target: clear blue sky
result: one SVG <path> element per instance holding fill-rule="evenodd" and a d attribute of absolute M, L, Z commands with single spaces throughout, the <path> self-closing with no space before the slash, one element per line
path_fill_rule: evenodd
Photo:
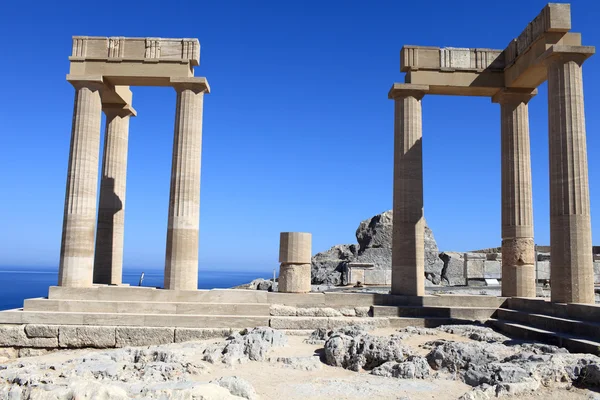
<path fill-rule="evenodd" d="M 403 44 L 504 48 L 546 4 L 544 0 L 463 1 L 142 1 L 121 2 L 40 2 L 12 1 L 4 4 L 0 15 L 2 95 L 0 99 L 0 265 L 58 265 L 74 89 L 64 80 L 68 70 L 72 35 L 194 37 L 201 41 L 201 62 L 195 76 L 207 76 L 213 92 L 205 98 L 202 170 L 200 267 L 206 268 L 267 270 L 277 265 L 279 231 L 312 231 L 314 253 L 338 243 L 353 243 L 358 222 L 392 207 L 393 104 L 386 96 L 392 83 L 404 81 L 399 69 L 399 50 Z M 423 102 L 425 214 L 442 250 L 466 250 L 500 245 L 500 107 L 486 98 L 428 96 Z M 131 121 L 125 232 L 125 266 L 160 267 L 164 264 L 175 97 L 173 88 L 137 88 L 133 88 L 138 117 Z M 549 244 L 547 116 L 547 93 L 545 84 L 530 105 L 535 231 L 537 244 Z M 599 148 L 600 54 L 585 62 L 584 71 L 593 238 L 600 241 L 600 189 L 600 158 L 595 156 Z M 600 46 L 600 3 L 595 0 L 572 0 L 573 31 L 582 32 L 584 44 Z"/>

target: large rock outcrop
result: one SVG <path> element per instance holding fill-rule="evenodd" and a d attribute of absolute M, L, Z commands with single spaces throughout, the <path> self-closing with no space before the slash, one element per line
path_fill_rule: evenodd
<path fill-rule="evenodd" d="M 392 209 L 361 222 L 356 231 L 356 237 L 358 244 L 349 244 L 337 245 L 324 252 L 316 254 L 312 259 L 311 279 L 313 284 L 339 285 L 343 284 L 343 272 L 347 264 L 352 262 L 363 263 L 373 263 L 376 269 L 391 269 L 392 243 L 392 228 L 393 222 Z M 439 251 L 432 231 L 425 222 L 425 270 L 426 278 L 436 284 L 441 283 L 441 276 L 444 263 L 439 257 Z"/>

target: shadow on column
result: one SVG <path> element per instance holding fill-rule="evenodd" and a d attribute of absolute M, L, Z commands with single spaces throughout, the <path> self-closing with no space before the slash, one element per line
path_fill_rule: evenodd
<path fill-rule="evenodd" d="M 94 267 L 93 282 L 100 284 L 110 284 L 114 265 L 114 255 L 113 251 L 114 241 L 114 224 L 115 214 L 123 209 L 123 204 L 121 200 L 114 190 L 115 178 L 103 177 L 101 182 L 99 207 L 95 254 L 94 259 Z"/>

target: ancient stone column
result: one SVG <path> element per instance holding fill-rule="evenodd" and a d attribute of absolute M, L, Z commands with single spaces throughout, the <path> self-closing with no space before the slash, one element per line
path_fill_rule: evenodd
<path fill-rule="evenodd" d="M 69 79 L 75 88 L 75 97 L 65 202 L 58 284 L 62 286 L 73 287 L 87 287 L 92 285 L 94 253 L 94 237 L 96 214 L 96 204 L 101 118 L 101 91 L 103 87 L 102 77 L 83 77 L 79 79 Z"/>
<path fill-rule="evenodd" d="M 177 98 L 170 193 L 168 224 L 164 287 L 168 289 L 185 290 L 196 290 L 198 286 L 198 247 L 200 203 L 200 177 L 202 134 L 203 94 L 209 91 L 205 78 L 179 78 L 170 80 L 177 93 Z"/>
<path fill-rule="evenodd" d="M 392 252 L 392 294 L 420 296 L 424 295 L 424 237 L 423 192 L 422 139 L 422 122 L 421 99 L 429 89 L 427 85 L 395 84 L 389 93 L 389 98 L 395 100 L 394 145 L 393 223 Z"/>
<path fill-rule="evenodd" d="M 282 232 L 280 235 L 280 248 L 279 255 L 280 269 L 278 285 L 278 291 L 286 293 L 306 293 L 311 291 L 311 261 L 312 251 L 311 247 L 312 237 L 311 233 L 293 232 Z"/>
<path fill-rule="evenodd" d="M 135 114 L 131 107 L 114 106 L 116 107 L 103 107 L 106 118 L 105 136 L 102 173 L 100 189 L 98 217 L 94 266 L 94 283 L 120 285 L 122 280 L 125 199 L 129 125 L 130 116 Z"/>
<path fill-rule="evenodd" d="M 529 130 L 528 102 L 536 93 L 532 90 L 501 90 L 491 100 L 501 105 L 501 121 L 502 209 L 502 296 L 511 297 L 536 297 L 535 252 L 535 246 L 533 235 L 532 188 Z"/>
<path fill-rule="evenodd" d="M 547 68 L 548 86 L 550 177 L 551 300 L 555 302 L 568 303 L 594 303 L 594 284 L 587 155 L 582 74 L 582 62 L 593 53 L 593 48 L 564 46 L 568 48 L 582 51 L 555 51 L 562 46 L 555 46 L 548 51 L 549 55 L 544 62 Z"/>

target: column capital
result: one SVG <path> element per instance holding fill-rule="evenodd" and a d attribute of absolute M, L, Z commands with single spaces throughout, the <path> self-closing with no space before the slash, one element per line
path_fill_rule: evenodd
<path fill-rule="evenodd" d="M 93 90 L 103 90 L 105 86 L 102 75 L 77 75 L 67 74 L 66 79 L 71 84 L 77 89 L 84 87 L 89 88 Z"/>
<path fill-rule="evenodd" d="M 429 86 L 427 85 L 412 84 L 400 83 L 394 83 L 392 87 L 388 93 L 388 98 L 393 99 L 407 97 L 413 97 L 419 100 L 423 98 L 425 94 L 429 91 Z"/>
<path fill-rule="evenodd" d="M 595 54 L 595 46 L 582 46 L 560 45 L 554 45 L 549 48 L 537 59 L 547 67 L 556 63 L 565 63 L 570 61 L 574 61 L 581 66 L 585 60 Z"/>
<path fill-rule="evenodd" d="M 526 104 L 538 93 L 537 89 L 519 88 L 505 88 L 500 90 L 491 98 L 493 103 L 506 104 L 518 104 L 522 103 Z"/>
<path fill-rule="evenodd" d="M 171 77 L 170 82 L 176 91 L 181 91 L 187 89 L 194 91 L 196 93 L 210 93 L 210 87 L 205 77 L 191 77 L 187 78 Z"/>
<path fill-rule="evenodd" d="M 137 116 L 136 110 L 129 104 L 125 105 L 119 104 L 102 104 L 102 110 L 109 119 L 116 116 L 123 118 L 130 116 Z"/>

